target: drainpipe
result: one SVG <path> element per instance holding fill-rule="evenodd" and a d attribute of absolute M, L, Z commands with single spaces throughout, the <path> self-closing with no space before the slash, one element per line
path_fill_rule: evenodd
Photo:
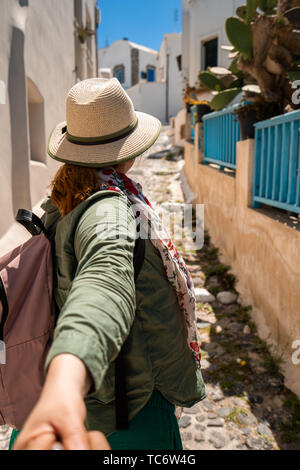
<path fill-rule="evenodd" d="M 169 62 L 170 56 L 169 49 L 167 49 L 166 62 L 166 123 L 170 122 L 169 121 Z"/>
<path fill-rule="evenodd" d="M 98 29 L 100 29 L 101 19 L 101 12 L 100 10 L 96 5 L 95 10 L 95 32 L 96 30 L 95 38 L 95 42 L 96 60 L 96 76 L 98 79 L 99 75 L 99 69 L 98 50 Z"/>

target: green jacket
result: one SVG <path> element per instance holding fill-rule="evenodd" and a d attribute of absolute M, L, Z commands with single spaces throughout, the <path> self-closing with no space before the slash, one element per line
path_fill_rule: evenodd
<path fill-rule="evenodd" d="M 186 327 L 178 306 L 176 292 L 167 280 L 160 255 L 150 241 L 146 239 L 145 259 L 135 287 L 134 279 L 133 258 L 136 229 L 134 216 L 126 197 L 113 191 L 100 191 L 87 199 L 59 221 L 56 231 L 56 267 L 55 298 L 60 311 L 54 339 L 46 361 L 46 369 L 54 356 L 63 353 L 73 354 L 84 362 L 93 380 L 93 387 L 86 399 L 88 429 L 102 431 L 107 435 L 115 431 L 114 381 L 114 364 L 123 343 L 128 338 L 124 359 L 128 370 L 127 383 L 127 392 L 129 404 L 129 419 L 133 418 L 146 404 L 155 388 L 169 401 L 178 406 L 189 407 L 206 397 L 201 371 L 197 369 L 187 344 Z M 48 229 L 59 216 L 58 211 L 48 198 L 41 207 L 45 210 L 44 223 Z M 119 238 L 110 236 L 117 228 L 120 234 Z"/>

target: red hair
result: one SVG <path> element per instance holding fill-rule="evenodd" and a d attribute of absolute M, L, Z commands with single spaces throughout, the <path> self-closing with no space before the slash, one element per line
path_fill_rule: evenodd
<path fill-rule="evenodd" d="M 64 164 L 58 170 L 51 184 L 51 199 L 54 205 L 58 208 L 62 218 L 93 193 L 97 191 L 99 186 L 99 177 L 97 173 L 97 169 L 69 164 Z"/>

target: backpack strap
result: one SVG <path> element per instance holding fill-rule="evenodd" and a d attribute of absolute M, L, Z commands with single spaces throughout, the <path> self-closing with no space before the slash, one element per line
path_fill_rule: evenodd
<path fill-rule="evenodd" d="M 144 262 L 145 254 L 145 239 L 139 238 L 136 241 L 134 251 L 133 263 L 134 267 L 134 276 L 135 284 L 142 268 Z"/>
<path fill-rule="evenodd" d="M 32 212 L 28 210 L 23 209 L 19 209 L 16 217 L 16 221 L 18 222 L 26 228 L 32 236 L 36 236 L 42 234 L 40 233 L 44 233 L 47 237 L 47 232 L 41 219 Z"/>
<path fill-rule="evenodd" d="M 124 359 L 124 354 L 126 347 L 127 341 L 125 341 L 117 358 L 115 362 L 115 392 L 116 414 L 116 430 L 128 430 L 128 402 L 126 390 L 126 367 Z M 144 262 L 145 254 L 145 239 L 137 238 L 135 245 L 133 262 L 134 268 L 134 279 L 136 284 L 136 282 Z"/>
<path fill-rule="evenodd" d="M 2 315 L 0 325 L 0 341 L 3 341 L 4 337 L 4 327 L 8 314 L 9 310 L 7 297 L 3 282 L 1 276 L 0 277 L 0 300 L 2 304 Z"/>

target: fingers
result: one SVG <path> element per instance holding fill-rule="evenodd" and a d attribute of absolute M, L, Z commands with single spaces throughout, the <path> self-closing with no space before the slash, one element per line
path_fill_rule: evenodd
<path fill-rule="evenodd" d="M 51 432 L 44 433 L 31 439 L 27 442 L 22 441 L 22 434 L 18 437 L 12 450 L 49 450 L 55 447 L 57 443 L 59 450 L 111 450 L 108 441 L 103 433 L 96 431 L 87 433 L 84 429 L 83 433 L 79 431 L 73 433 L 63 440 L 63 444 L 57 442 L 57 438 L 55 434 Z"/>
<path fill-rule="evenodd" d="M 89 450 L 90 446 L 89 440 L 88 433 L 83 424 L 73 428 L 69 426 L 67 429 L 62 429 L 61 436 L 61 440 L 65 450 Z"/>
<path fill-rule="evenodd" d="M 90 450 L 111 450 L 111 449 L 107 440 L 103 433 L 95 431 L 93 431 L 88 433 L 89 442 L 90 446 Z"/>
<path fill-rule="evenodd" d="M 51 448 L 56 441 L 56 437 L 54 433 L 48 432 L 50 433 L 44 433 L 39 435 L 39 436 L 32 438 L 27 442 L 22 441 L 22 434 L 18 437 L 14 446 L 13 445 L 13 450 L 47 450 L 51 449 Z"/>

